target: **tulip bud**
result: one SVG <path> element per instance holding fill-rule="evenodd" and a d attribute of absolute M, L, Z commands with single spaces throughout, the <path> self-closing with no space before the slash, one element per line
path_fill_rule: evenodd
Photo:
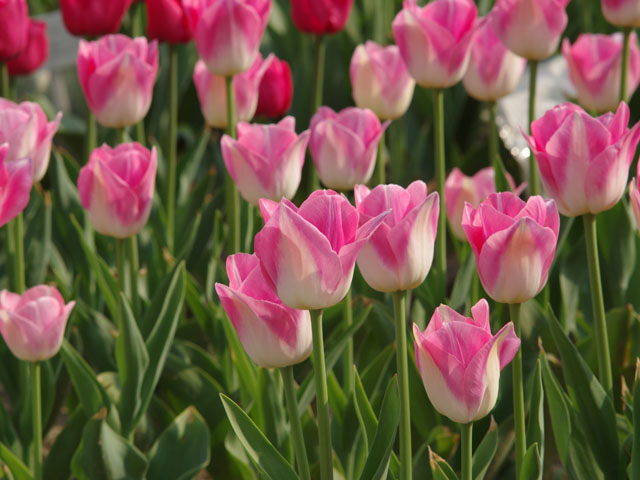
<path fill-rule="evenodd" d="M 78 36 L 99 36 L 118 32 L 123 18 L 133 1 L 134 0 L 60 0 L 59 2 L 63 20 L 68 31 L 72 34 Z"/>
<path fill-rule="evenodd" d="M 302 32 L 320 35 L 335 33 L 341 31 L 345 26 L 349 18 L 353 2 L 353 0 L 291 0 L 291 12 L 294 25 Z"/>
<path fill-rule="evenodd" d="M 27 75 L 37 70 L 49 58 L 49 40 L 47 34 L 47 23 L 30 19 L 27 41 L 25 47 L 18 56 L 7 62 L 7 67 L 8 71 L 11 76 L 22 75 Z"/>
<path fill-rule="evenodd" d="M 0 226 L 3 226 L 17 216 L 28 205 L 30 193 L 32 185 L 32 174 L 31 159 L 26 159 L 16 160 L 12 162 L 5 162 L 9 149 L 9 145 L 5 143 L 0 146 Z"/>
<path fill-rule="evenodd" d="M 5 62 L 14 58 L 24 49 L 27 43 L 29 27 L 29 20 L 26 0 L 5 0 L 0 3 L 0 63 Z"/>
<path fill-rule="evenodd" d="M 640 27 L 640 4 L 634 0 L 602 0 L 602 11 L 605 18 L 610 24 L 620 27 L 630 27 L 635 28 Z"/>
<path fill-rule="evenodd" d="M 147 25 L 146 36 L 150 39 L 156 39 L 159 41 L 174 44 L 192 41 L 193 33 L 185 5 L 183 0 L 145 0 L 147 11 Z"/>
<path fill-rule="evenodd" d="M 255 115 L 258 116 L 263 115 L 270 118 L 278 118 L 285 114 L 289 109 L 291 105 L 293 93 L 293 82 L 291 70 L 287 62 L 274 57 L 273 60 L 265 72 L 260 83 L 257 108 Z"/>

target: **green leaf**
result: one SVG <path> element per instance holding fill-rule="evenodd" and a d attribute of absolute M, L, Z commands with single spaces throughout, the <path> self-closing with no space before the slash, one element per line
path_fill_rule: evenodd
<path fill-rule="evenodd" d="M 441 457 L 434 452 L 428 446 L 429 462 L 430 466 L 432 475 L 434 480 L 458 480 L 458 477 L 454 471 L 448 463 Z"/>
<path fill-rule="evenodd" d="M 33 476 L 31 472 L 17 456 L 7 448 L 4 444 L 0 443 L 0 459 L 6 464 L 9 469 L 15 480 L 33 480 Z"/>
<path fill-rule="evenodd" d="M 194 407 L 189 407 L 179 415 L 178 415 L 173 422 L 158 438 L 148 454 L 149 460 L 148 478 L 160 480 L 186 480 L 192 478 L 209 463 L 209 432 L 208 427 L 203 418 Z"/>
<path fill-rule="evenodd" d="M 228 418 L 234 431 L 252 460 L 267 476 L 273 480 L 297 480 L 298 476 L 289 464 L 256 426 L 246 413 L 232 400 L 223 394 L 219 394 Z"/>
<path fill-rule="evenodd" d="M 541 371 L 541 362 L 539 357 L 533 375 L 533 387 L 531 393 L 529 407 L 529 415 L 528 424 L 526 429 L 527 445 L 537 444 L 539 454 L 538 459 L 540 460 L 539 471 L 542 476 L 544 460 L 544 426 L 545 422 L 544 413 L 544 392 Z"/>
<path fill-rule="evenodd" d="M 540 456 L 537 443 L 533 443 L 528 449 L 525 454 L 521 467 L 519 478 L 521 480 L 536 480 L 542 477 L 542 472 L 539 467 L 541 463 Z"/>
<path fill-rule="evenodd" d="M 353 395 L 354 399 L 355 410 L 363 432 L 366 449 L 368 450 L 369 443 L 373 440 L 377 426 L 377 419 L 370 404 L 361 382 L 357 369 L 354 364 L 354 378 L 355 382 Z"/>
<path fill-rule="evenodd" d="M 631 462 L 631 478 L 635 480 L 640 479 L 640 359 L 636 359 L 636 369 L 634 378 L 633 397 L 633 433 L 632 459 Z"/>
<path fill-rule="evenodd" d="M 229 348 L 233 357 L 238 376 L 244 391 L 254 399 L 258 399 L 260 395 L 260 388 L 255 365 L 251 361 L 243 347 L 235 330 L 225 312 L 222 318 L 222 324 Z"/>
<path fill-rule="evenodd" d="M 456 276 L 448 305 L 452 308 L 456 310 L 463 306 L 468 297 L 473 277 L 476 271 L 476 265 L 474 256 L 469 249 L 467 256 L 463 263 L 460 267 Z"/>
<path fill-rule="evenodd" d="M 491 416 L 491 422 L 488 430 L 483 439 L 476 449 L 473 455 L 472 466 L 472 477 L 476 480 L 482 480 L 484 477 L 496 453 L 498 444 L 498 429 L 495 420 Z"/>
<path fill-rule="evenodd" d="M 67 480 L 70 475 L 71 460 L 81 440 L 84 427 L 87 421 L 87 417 L 81 406 L 78 406 L 67 420 L 62 430 L 57 436 L 44 462 L 43 469 L 43 478 L 50 480 Z"/>
<path fill-rule="evenodd" d="M 569 402 L 549 364 L 547 358 L 547 354 L 542 353 L 541 356 L 541 369 L 549 412 L 550 412 L 552 429 L 554 436 L 556 447 L 563 465 L 567 466 L 570 439 L 571 435 L 571 425 L 569 409 Z"/>

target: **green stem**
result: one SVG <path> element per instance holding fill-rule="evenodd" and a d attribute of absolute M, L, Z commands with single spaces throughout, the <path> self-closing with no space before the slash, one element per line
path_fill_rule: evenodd
<path fill-rule="evenodd" d="M 5 62 L 0 62 L 0 96 L 7 99 L 11 100 L 10 84 L 10 80 L 7 65 Z"/>
<path fill-rule="evenodd" d="M 513 390 L 513 400 L 516 455 L 516 479 L 520 479 L 520 471 L 526 451 L 525 411 L 524 402 L 522 365 L 522 346 L 517 351 L 512 362 Z M 520 316 L 520 312 L 521 304 L 509 304 L 510 317 L 513 324 L 515 334 L 519 338 L 521 337 Z"/>
<path fill-rule="evenodd" d="M 324 71 L 325 67 L 326 47 L 325 41 L 323 35 L 318 35 L 313 39 L 315 40 L 314 51 L 314 66 L 312 110 L 311 115 L 315 114 L 323 102 Z M 319 182 L 315 168 L 311 165 L 307 172 L 309 176 L 305 179 L 310 193 L 319 188 Z"/>
<path fill-rule="evenodd" d="M 536 91 L 538 60 L 529 60 L 530 75 L 529 96 L 529 131 L 531 131 L 531 125 L 535 118 L 535 101 Z M 529 158 L 529 187 L 531 195 L 538 195 L 540 192 L 540 188 L 538 168 L 532 151 Z"/>
<path fill-rule="evenodd" d="M 353 390 L 355 383 L 355 377 L 353 368 L 354 362 L 354 350 L 353 337 L 350 337 L 347 342 L 343 356 L 343 370 L 344 388 L 346 396 L 350 395 Z M 350 287 L 343 301 L 343 328 L 348 329 L 353 323 L 352 292 Z"/>
<path fill-rule="evenodd" d="M 19 213 L 8 225 L 8 231 L 10 238 L 9 246 L 10 256 L 12 259 L 12 278 L 11 287 L 14 292 L 20 294 L 24 292 L 26 288 L 25 271 L 23 228 L 23 213 Z"/>
<path fill-rule="evenodd" d="M 116 237 L 115 242 L 116 257 L 117 275 L 118 287 L 120 292 L 125 293 L 125 274 L 125 259 L 124 244 L 124 240 Z"/>
<path fill-rule="evenodd" d="M 377 185 L 382 185 L 386 184 L 386 175 L 385 152 L 385 132 L 383 132 L 380 138 L 378 149 L 377 165 L 376 182 Z"/>
<path fill-rule="evenodd" d="M 406 291 L 393 292 L 393 297 L 396 337 L 396 353 L 397 369 L 400 398 L 400 422 L 399 426 L 400 470 L 399 480 L 411 480 L 412 476 L 411 420 L 410 417 L 410 400 L 408 371 L 407 345 L 406 324 Z"/>
<path fill-rule="evenodd" d="M 285 397 L 291 428 L 292 441 L 299 473 L 301 480 L 310 480 L 311 478 L 301 423 L 298 413 L 294 382 L 293 370 L 293 366 L 281 367 Z"/>
<path fill-rule="evenodd" d="M 621 77 L 620 84 L 619 101 L 626 101 L 627 96 L 626 91 L 627 93 L 628 72 L 629 64 L 630 36 L 632 31 L 632 27 L 624 27 L 623 32 L 623 49 L 622 54 Z"/>
<path fill-rule="evenodd" d="M 436 239 L 436 264 L 438 269 L 441 273 L 443 281 L 446 285 L 447 256 L 446 251 L 446 215 L 444 191 L 445 179 L 445 157 L 444 134 L 444 110 L 443 89 L 433 89 L 434 98 L 435 140 L 435 170 L 437 190 L 439 192 L 440 210 L 443 214 L 438 217 L 438 233 Z"/>
<path fill-rule="evenodd" d="M 129 261 L 130 283 L 130 299 L 134 316 L 139 321 L 140 319 L 140 302 L 138 292 L 138 282 L 139 262 L 137 236 L 133 235 L 128 238 L 128 253 Z"/>
<path fill-rule="evenodd" d="M 120 144 L 127 143 L 128 140 L 127 135 L 127 131 L 126 127 L 116 128 L 116 140 L 117 144 Z"/>
<path fill-rule="evenodd" d="M 499 153 L 498 130 L 496 120 L 496 102 L 492 100 L 489 104 L 490 119 L 489 154 L 494 169 L 494 173 L 496 192 L 511 191 L 504 173 L 506 170 Z"/>
<path fill-rule="evenodd" d="M 34 480 L 42 480 L 42 424 L 41 391 L 40 372 L 41 368 L 39 362 L 31 362 L 30 365 L 32 385 L 32 411 L 33 433 L 34 448 L 33 453 L 33 458 Z"/>
<path fill-rule="evenodd" d="M 462 466 L 462 471 L 461 480 L 472 480 L 472 433 L 473 423 L 469 421 L 469 423 L 461 425 L 461 444 Z"/>
<path fill-rule="evenodd" d="M 612 378 L 611 362 L 603 297 L 597 245 L 596 222 L 596 216 L 592 214 L 585 214 L 583 217 L 587 254 L 587 258 L 592 305 L 595 325 L 595 338 L 597 353 L 600 382 L 607 393 L 611 396 L 613 387 Z"/>
<path fill-rule="evenodd" d="M 227 171 L 225 179 L 225 185 L 228 204 L 227 211 L 230 233 L 229 255 L 241 251 L 240 218 L 240 202 L 238 190 L 235 184 Z M 227 134 L 234 139 L 236 138 L 236 125 L 233 82 L 233 76 L 225 77 L 227 98 Z"/>
<path fill-rule="evenodd" d="M 177 165 L 177 126 L 178 104 L 178 51 L 176 46 L 171 43 L 169 58 L 169 88 L 170 92 L 169 105 L 169 146 L 168 150 L 169 164 L 168 190 L 167 197 L 167 245 L 170 253 L 174 254 L 175 230 L 176 187 Z"/>
<path fill-rule="evenodd" d="M 333 480 L 332 447 L 329 408 L 324 347 L 322 325 L 322 310 L 310 310 L 312 328 L 313 348 L 313 359 L 314 377 L 316 388 L 316 403 L 319 438 L 319 447 L 320 453 L 319 457 L 321 480 Z"/>

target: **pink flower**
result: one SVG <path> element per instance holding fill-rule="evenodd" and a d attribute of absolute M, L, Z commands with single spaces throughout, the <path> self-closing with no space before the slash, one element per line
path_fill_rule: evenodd
<path fill-rule="evenodd" d="M 0 62 L 5 62 L 14 58 L 24 49 L 27 43 L 29 24 L 27 5 L 26 0 L 0 0 Z"/>
<path fill-rule="evenodd" d="M 636 223 L 636 225 L 640 230 L 640 190 L 638 187 L 638 179 L 640 179 L 640 167 L 638 170 L 637 177 L 632 179 L 629 185 L 629 192 L 630 202 Z"/>
<path fill-rule="evenodd" d="M 572 47 L 566 38 L 562 44 L 562 51 L 568 65 L 571 80 L 577 91 L 579 103 L 588 109 L 600 112 L 612 111 L 617 108 L 619 101 L 622 49 L 623 37 L 621 33 L 615 33 L 611 35 L 593 34 L 581 34 Z M 630 98 L 640 82 L 640 51 L 635 33 L 632 33 L 630 40 L 630 52 L 626 99 Z"/>
<path fill-rule="evenodd" d="M 367 183 L 371 177 L 374 169 L 378 145 L 381 137 L 388 125 L 388 121 L 381 125 L 377 117 L 371 110 L 348 107 L 337 113 L 328 107 L 321 107 L 311 119 L 310 127 L 311 133 L 309 146 L 319 178 L 326 187 L 344 191 L 351 190 L 358 183 Z"/>
<path fill-rule="evenodd" d="M 60 350 L 67 320 L 76 302 L 72 301 L 65 305 L 63 297 L 56 288 L 43 285 L 28 289 L 22 296 L 3 289 L 0 293 L 0 332 L 12 353 L 20 360 L 35 362 L 47 360 L 55 355 Z"/>
<path fill-rule="evenodd" d="M 472 38 L 470 60 L 469 64 L 463 79 L 463 84 L 467 92 L 473 97 L 481 101 L 494 101 L 509 94 L 514 90 L 521 78 L 526 66 L 526 60 L 514 54 L 505 47 L 495 34 L 492 23 L 488 18 L 484 17 L 477 22 Z"/>
<path fill-rule="evenodd" d="M 145 117 L 150 107 L 154 84 L 158 68 L 158 45 L 156 40 L 150 43 L 143 37 L 132 39 L 124 35 L 117 34 L 105 36 L 94 42 L 80 41 L 77 62 L 79 80 L 89 107 L 99 123 L 106 127 L 119 128 L 135 124 Z"/>
<path fill-rule="evenodd" d="M 27 41 L 25 47 L 18 56 L 7 62 L 8 73 L 13 76 L 20 75 L 27 75 L 37 70 L 49 58 L 49 40 L 47 34 L 47 23 L 30 19 Z"/>
<path fill-rule="evenodd" d="M 358 107 L 371 109 L 381 120 L 396 119 L 404 115 L 410 104 L 413 96 L 415 82 L 411 77 L 401 57 L 399 48 L 394 45 L 383 47 L 371 41 L 367 41 L 364 45 L 357 46 L 352 57 L 350 67 L 350 75 L 354 101 Z"/>
<path fill-rule="evenodd" d="M 375 290 L 385 292 L 403 291 L 410 290 L 420 285 L 425 279 L 432 264 L 439 209 L 438 193 L 433 193 L 427 196 L 427 185 L 421 181 L 415 181 L 405 189 L 397 185 L 379 185 L 371 191 L 364 185 L 357 185 L 354 192 L 357 210 L 360 214 L 360 224 L 364 224 L 373 218 L 387 211 L 390 212 L 359 253 L 357 259 L 359 269 L 367 283 Z"/>
<path fill-rule="evenodd" d="M 352 6 L 354 0 L 291 0 L 291 13 L 294 25 L 303 32 L 321 35 L 329 33 L 335 33 L 342 30 L 348 21 Z"/>
<path fill-rule="evenodd" d="M 31 102 L 24 102 L 17 104 L 0 97 L 0 143 L 9 143 L 9 150 L 5 161 L 9 163 L 26 158 L 31 159 L 32 177 L 34 182 L 40 181 L 46 173 L 50 157 L 52 139 L 56 132 L 60 123 L 62 113 L 58 113 L 54 121 L 48 122 L 46 115 L 38 104 Z"/>
<path fill-rule="evenodd" d="M 640 4 L 634 0 L 602 0 L 602 11 L 606 20 L 613 25 L 621 27 L 640 27 Z"/>
<path fill-rule="evenodd" d="M 267 24 L 272 0 L 183 0 L 191 19 L 195 34 L 194 38 L 199 55 L 211 73 L 222 76 L 230 76 L 244 72 L 253 64 L 258 53 L 259 46 Z"/>
<path fill-rule="evenodd" d="M 504 303 L 522 303 L 536 296 L 544 287 L 556 248 L 559 226 L 559 216 L 555 203 L 551 200 L 546 202 L 539 196 L 531 196 L 526 203 L 511 192 L 493 193 L 476 209 L 469 204 L 465 205 L 462 221 L 462 226 L 475 256 L 478 273 L 485 291 L 496 301 Z"/>
<path fill-rule="evenodd" d="M 284 304 L 290 307 L 307 310 L 327 308 L 336 304 L 344 298 L 350 286 L 358 253 L 384 219 L 386 212 L 359 227 L 359 213 L 344 196 L 330 190 L 316 190 L 298 208 L 285 198 L 278 203 L 264 199 L 259 202 L 265 225 L 255 238 L 255 253 L 260 260 L 264 274 Z"/>
<path fill-rule="evenodd" d="M 416 0 L 404 0 L 404 8 L 398 13 L 393 22 L 393 33 L 401 54 L 411 75 L 419 85 L 429 88 L 444 88 L 452 86 L 463 78 L 469 58 L 469 47 L 477 11 L 473 2 L 469 0 L 435 0 L 421 8 L 417 6 Z"/>
<path fill-rule="evenodd" d="M 289 109 L 291 105 L 293 94 L 293 82 L 291 70 L 289 64 L 285 61 L 274 57 L 273 61 L 267 69 L 260 83 L 256 116 L 263 115 L 270 118 L 278 118 L 285 114 Z"/>
<path fill-rule="evenodd" d="M 537 160 L 543 185 L 547 193 L 555 199 L 562 214 L 571 217 L 589 213 L 595 214 L 613 207 L 623 195 L 628 179 L 628 173 L 640 136 L 640 123 L 636 124 L 630 131 L 627 127 L 629 116 L 629 107 L 622 101 L 615 115 L 611 112 L 594 119 L 575 104 L 565 103 L 547 111 L 543 117 L 533 122 L 531 126 L 532 136 L 523 133 Z"/>
<path fill-rule="evenodd" d="M 229 279 L 229 287 L 216 282 L 215 287 L 223 307 L 236 330 L 243 346 L 252 360 L 260 366 L 267 368 L 285 367 L 302 362 L 310 355 L 312 348 L 312 337 L 309 311 L 290 308 L 283 304 L 270 284 L 264 277 L 258 258 L 254 255 L 239 253 L 227 257 L 226 267 Z"/>
<path fill-rule="evenodd" d="M 517 55 L 532 60 L 542 60 L 551 56 L 557 49 L 561 35 L 567 24 L 568 19 L 565 9 L 570 0 L 497 0 L 489 16 L 492 21 L 495 32 L 508 49 Z"/>
<path fill-rule="evenodd" d="M 149 39 L 156 39 L 160 41 L 174 44 L 192 41 L 193 33 L 185 5 L 183 0 L 145 0 L 147 11 L 147 27 L 146 34 Z"/>
<path fill-rule="evenodd" d="M 154 193 L 157 159 L 155 147 L 150 151 L 136 142 L 119 145 L 113 149 L 107 145 L 103 145 L 92 152 L 88 163 L 81 169 L 78 179 L 78 189 L 82 206 L 88 211 L 91 222 L 97 232 L 117 238 L 125 238 L 139 233 L 147 222 L 150 212 Z"/>
<path fill-rule="evenodd" d="M 60 8 L 65 26 L 70 33 L 77 36 L 99 36 L 118 32 L 123 18 L 133 1 L 134 0 L 59 0 Z"/>
<path fill-rule="evenodd" d="M 204 62 L 201 60 L 196 63 L 193 78 L 200 104 L 202 113 L 206 121 L 210 126 L 223 129 L 228 126 L 227 113 L 227 102 L 225 78 L 221 76 L 212 74 L 208 71 Z M 237 122 L 246 122 L 251 120 L 255 113 L 258 101 L 258 95 L 260 83 L 274 56 L 270 54 L 264 61 L 259 54 L 253 65 L 246 71 L 233 77 L 235 114 Z"/>
<path fill-rule="evenodd" d="M 481 299 L 471 310 L 473 318 L 464 317 L 448 306 L 440 305 L 435 311 L 425 331 L 421 332 L 415 323 L 413 328 L 415 341 L 415 358 L 426 392 L 435 409 L 455 422 L 465 424 L 485 417 L 494 407 L 498 396 L 500 372 L 514 357 L 520 345 L 520 339 L 516 336 L 511 322 L 502 327 L 496 335 L 491 334 L 489 311 L 489 305 L 485 299 Z"/>
<path fill-rule="evenodd" d="M 10 221 L 26 208 L 28 204 L 32 184 L 31 159 L 26 159 L 18 160 L 11 162 L 5 161 L 9 148 L 7 143 L 0 145 L 0 226 L 4 225 Z"/>
<path fill-rule="evenodd" d="M 309 138 L 308 129 L 298 136 L 295 132 L 295 117 L 288 116 L 277 124 L 257 125 L 242 123 L 237 125 L 238 139 L 235 140 L 227 135 L 223 136 L 221 142 L 222 155 L 227 169 L 243 198 L 256 206 L 261 198 L 278 201 L 284 197 L 290 199 L 294 196 L 300 183 L 306 148 Z"/>

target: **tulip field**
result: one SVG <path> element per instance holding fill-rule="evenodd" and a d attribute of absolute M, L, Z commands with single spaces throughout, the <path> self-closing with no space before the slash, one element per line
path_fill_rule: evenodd
<path fill-rule="evenodd" d="M 640 93 L 639 0 L 0 0 L 0 342 L 0 478 L 20 480 L 325 480 L 640 479 Z"/>

